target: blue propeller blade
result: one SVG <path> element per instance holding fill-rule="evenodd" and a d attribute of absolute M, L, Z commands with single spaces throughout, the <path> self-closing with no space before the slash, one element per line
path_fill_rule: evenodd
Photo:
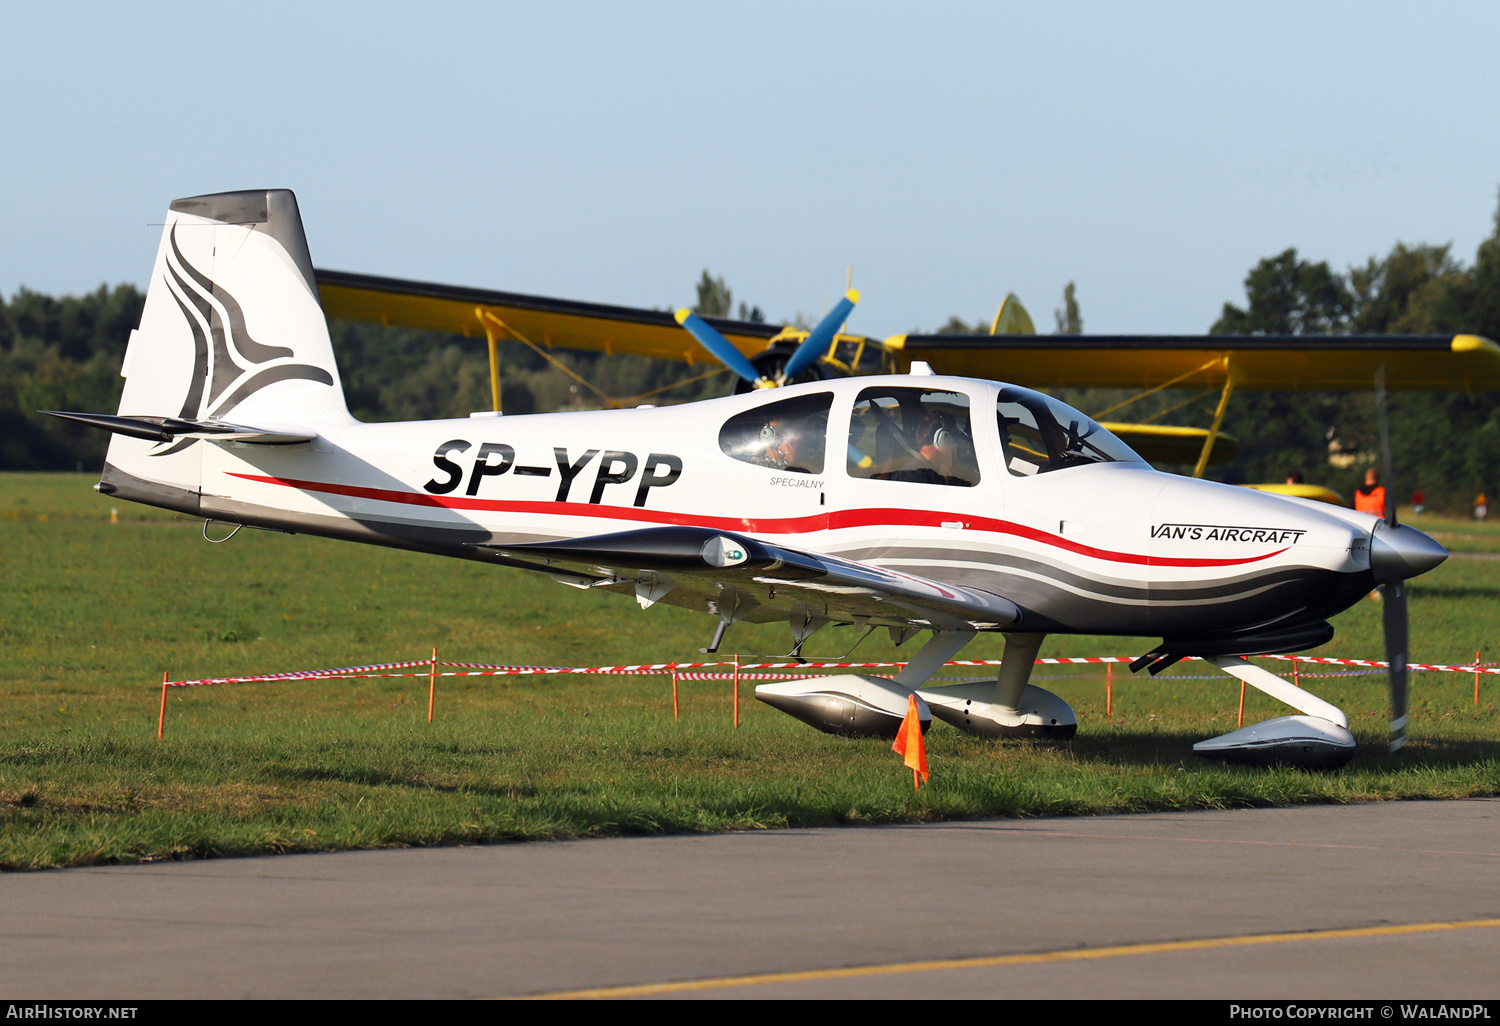
<path fill-rule="evenodd" d="M 760 377 L 753 364 L 720 333 L 695 314 L 684 308 L 675 312 L 675 320 L 689 332 L 713 355 L 722 363 L 749 383 L 755 383 Z"/>
<path fill-rule="evenodd" d="M 784 380 L 790 381 L 822 357 L 831 343 L 839 327 L 846 319 L 860 298 L 859 291 L 851 289 L 812 331 L 795 352 L 786 365 L 783 374 Z"/>

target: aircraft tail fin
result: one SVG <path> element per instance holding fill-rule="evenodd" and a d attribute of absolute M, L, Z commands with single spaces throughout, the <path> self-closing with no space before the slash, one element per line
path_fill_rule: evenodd
<path fill-rule="evenodd" d="M 990 330 L 990 335 L 1005 334 L 1036 334 L 1034 325 L 1028 312 L 1014 293 L 1008 293 L 998 308 Z"/>
<path fill-rule="evenodd" d="M 284 429 L 291 435 L 325 433 L 350 422 L 295 196 L 290 190 L 252 190 L 190 197 L 173 201 L 168 211 L 139 328 L 131 334 L 121 373 L 125 381 L 118 417 L 203 425 L 246 424 Z M 110 444 L 105 479 L 129 477 L 198 492 L 201 443 L 211 429 L 153 441 L 141 433 L 117 432 Z"/>

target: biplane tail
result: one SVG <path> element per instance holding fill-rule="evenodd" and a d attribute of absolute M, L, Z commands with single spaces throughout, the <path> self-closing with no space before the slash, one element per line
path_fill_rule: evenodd
<path fill-rule="evenodd" d="M 188 505 L 198 492 L 204 439 L 269 444 L 301 443 L 350 423 L 295 195 L 290 190 L 257 190 L 197 196 L 174 201 L 168 212 L 139 327 L 130 336 L 121 373 L 126 380 L 117 414 L 61 414 L 113 433 L 101 490 L 165 489 Z"/>

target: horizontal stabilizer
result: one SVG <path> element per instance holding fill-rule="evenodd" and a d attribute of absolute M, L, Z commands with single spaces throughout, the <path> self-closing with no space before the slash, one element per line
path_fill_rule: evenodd
<path fill-rule="evenodd" d="M 312 432 L 242 426 L 214 420 L 190 420 L 166 417 L 144 417 L 40 410 L 44 414 L 78 422 L 118 434 L 154 441 L 172 441 L 178 438 L 194 438 L 262 444 L 290 444 L 310 441 L 317 436 Z"/>

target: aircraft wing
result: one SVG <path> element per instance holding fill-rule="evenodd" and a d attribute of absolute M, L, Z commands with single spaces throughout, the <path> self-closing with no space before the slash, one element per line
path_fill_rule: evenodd
<path fill-rule="evenodd" d="M 1385 364 L 1387 388 L 1394 390 L 1482 392 L 1500 389 L 1500 345 L 1476 335 L 1245 336 L 1241 335 L 1157 336 L 922 335 L 910 334 L 886 339 L 883 345 L 898 371 L 905 371 L 913 361 L 925 361 L 940 373 L 995 379 L 1036 388 L 1098 387 L 1153 388 L 1169 381 L 1181 388 L 1221 388 L 1232 375 L 1236 390 L 1370 391 L 1377 368 Z"/>
<path fill-rule="evenodd" d="M 563 583 L 634 593 L 644 607 L 659 601 L 716 614 L 727 620 L 812 622 L 821 621 L 954 630 L 1007 628 L 1019 623 L 1021 611 L 1006 598 L 970 588 L 963 588 L 862 563 L 785 547 L 726 532 L 682 526 L 650 528 L 563 541 L 489 546 L 513 564 L 548 572 Z"/>
<path fill-rule="evenodd" d="M 328 317 L 458 334 L 471 337 L 521 338 L 539 346 L 631 354 L 694 364 L 717 362 L 667 312 L 419 282 L 319 269 L 315 273 L 324 310 Z M 781 326 L 706 316 L 706 320 L 747 357 L 762 352 L 782 330 Z"/>
<path fill-rule="evenodd" d="M 1178 336 L 1153 335 L 911 334 L 876 341 L 842 334 L 844 363 L 865 367 L 864 352 L 879 352 L 885 370 L 904 374 L 915 360 L 926 362 L 939 373 L 999 380 L 1036 388 L 1154 388 L 1169 382 L 1180 388 L 1221 388 L 1231 376 L 1236 390 L 1362 391 L 1371 389 L 1377 367 L 1385 364 L 1387 388 L 1394 390 L 1482 392 L 1500 389 L 1500 345 L 1476 335 Z M 667 312 L 486 290 L 319 269 L 315 272 L 325 313 L 330 317 L 479 337 L 518 338 L 540 346 L 638 355 L 693 364 L 717 362 Z M 705 319 L 747 357 L 765 351 L 776 337 L 806 337 L 781 326 L 710 317 Z M 1169 445 L 1169 438 L 1147 440 Z"/>

